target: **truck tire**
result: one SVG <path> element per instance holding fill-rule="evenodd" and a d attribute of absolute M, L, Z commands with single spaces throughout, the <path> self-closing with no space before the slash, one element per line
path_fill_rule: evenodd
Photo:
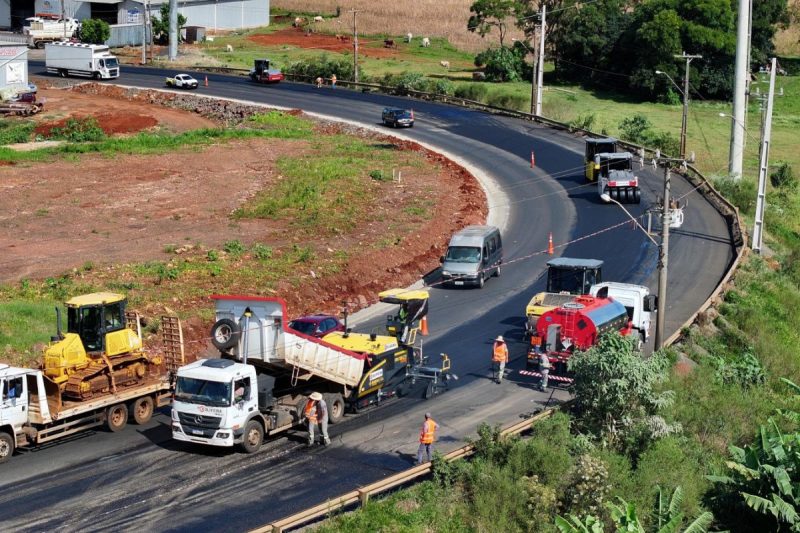
<path fill-rule="evenodd" d="M 483 288 L 485 284 L 485 280 L 484 273 L 481 272 L 479 275 L 478 281 L 478 285 L 481 289 Z"/>
<path fill-rule="evenodd" d="M 345 411 L 345 403 L 341 394 L 337 393 L 325 393 L 323 397 L 328 407 L 329 419 L 329 423 L 334 424 L 339 422 L 343 419 Z"/>
<path fill-rule="evenodd" d="M 250 454 L 257 452 L 260 448 L 263 441 L 264 434 L 264 430 L 261 424 L 256 419 L 251 419 L 246 423 L 241 445 L 243 450 L 247 453 Z"/>
<path fill-rule="evenodd" d="M 241 332 L 240 328 L 236 322 L 230 319 L 220 319 L 212 326 L 211 335 L 212 344 L 218 349 L 222 351 L 232 348 L 238 345 Z"/>
<path fill-rule="evenodd" d="M 139 425 L 146 424 L 152 417 L 154 410 L 154 403 L 152 397 L 147 396 L 136 399 L 132 404 L 132 409 L 134 421 Z"/>
<path fill-rule="evenodd" d="M 500 277 L 501 271 L 501 265 L 498 263 L 496 270 L 494 274 L 495 277 Z"/>
<path fill-rule="evenodd" d="M 58 73 L 60 77 L 65 78 L 67 75 L 67 71 L 64 69 L 59 69 Z"/>
<path fill-rule="evenodd" d="M 4 463 L 10 459 L 14 452 L 15 446 L 15 442 L 13 436 L 5 432 L 0 432 L 0 463 Z"/>
<path fill-rule="evenodd" d="M 429 381 L 427 385 L 426 386 L 423 396 L 425 400 L 428 400 L 432 398 L 434 394 L 434 390 L 433 381 Z"/>
<path fill-rule="evenodd" d="M 110 432 L 118 432 L 125 428 L 127 424 L 129 412 L 127 406 L 123 403 L 113 405 L 107 409 L 106 416 L 106 424 Z"/>
<path fill-rule="evenodd" d="M 635 190 L 634 188 L 634 203 L 636 204 L 640 204 L 641 200 L 641 193 L 640 189 L 636 188 Z"/>

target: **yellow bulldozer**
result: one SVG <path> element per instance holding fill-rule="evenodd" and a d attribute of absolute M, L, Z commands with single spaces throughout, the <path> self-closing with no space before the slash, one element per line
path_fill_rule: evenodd
<path fill-rule="evenodd" d="M 162 364 L 161 356 L 150 356 L 142 349 L 141 325 L 138 314 L 126 312 L 127 299 L 120 294 L 101 292 L 74 297 L 65 303 L 67 311 L 67 332 L 62 334 L 61 313 L 57 307 L 57 333 L 45 350 L 42 370 L 47 377 L 59 386 L 63 397 L 75 400 L 84 400 L 103 393 L 114 392 L 118 389 L 138 384 L 145 380 L 153 368 Z"/>

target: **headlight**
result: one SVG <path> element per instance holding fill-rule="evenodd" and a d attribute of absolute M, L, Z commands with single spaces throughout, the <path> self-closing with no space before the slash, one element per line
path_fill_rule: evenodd
<path fill-rule="evenodd" d="M 229 437 L 229 433 L 225 432 L 217 432 L 216 437 L 222 439 L 226 439 Z"/>
<path fill-rule="evenodd" d="M 445 276 L 450 276 L 450 273 L 447 271 L 442 271 L 442 275 Z"/>
<path fill-rule="evenodd" d="M 179 425 L 175 424 L 173 424 L 172 427 L 172 431 L 178 433 L 182 433 L 182 431 Z"/>

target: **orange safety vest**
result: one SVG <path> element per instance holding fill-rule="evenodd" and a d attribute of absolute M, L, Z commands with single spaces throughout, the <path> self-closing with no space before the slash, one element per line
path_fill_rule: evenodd
<path fill-rule="evenodd" d="M 425 420 L 423 424 L 422 429 L 420 433 L 420 443 L 427 444 L 433 444 L 435 437 L 435 432 L 437 425 L 434 420 L 429 418 Z"/>
<path fill-rule="evenodd" d="M 318 413 L 317 407 L 317 403 L 313 400 L 308 400 L 304 410 L 304 415 L 309 421 L 313 423 L 317 423 Z"/>
<path fill-rule="evenodd" d="M 493 362 L 508 362 L 508 350 L 507 345 L 503 342 L 495 342 L 493 350 Z"/>

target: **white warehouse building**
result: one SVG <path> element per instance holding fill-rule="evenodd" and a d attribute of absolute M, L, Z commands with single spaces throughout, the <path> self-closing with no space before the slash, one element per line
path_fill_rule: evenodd
<path fill-rule="evenodd" d="M 178 11 L 187 18 L 187 25 L 205 27 L 208 32 L 265 26 L 269 24 L 270 0 L 177 0 Z M 123 24 L 141 24 L 145 2 L 152 16 L 158 17 L 162 4 L 168 4 L 169 0 L 96 0 L 92 1 L 70 0 L 63 0 L 65 15 L 80 20 L 93 18 L 104 20 L 112 25 Z M 62 0 L 0 0 L 0 28 L 19 29 L 26 18 L 41 14 L 61 15 Z"/>

